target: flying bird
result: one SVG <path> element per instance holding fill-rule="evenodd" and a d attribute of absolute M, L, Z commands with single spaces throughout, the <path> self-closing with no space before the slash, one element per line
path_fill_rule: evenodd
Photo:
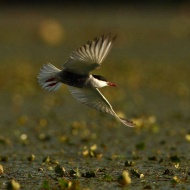
<path fill-rule="evenodd" d="M 50 63 L 46 64 L 42 67 L 38 76 L 38 81 L 42 88 L 51 91 L 55 91 L 59 89 L 63 83 L 67 85 L 69 90 L 74 98 L 79 102 L 85 105 L 95 109 L 101 112 L 107 113 L 112 115 L 122 122 L 125 125 L 129 127 L 134 127 L 135 125 L 134 123 L 126 119 L 120 117 L 116 114 L 111 105 L 108 101 L 101 93 L 98 89 L 106 86 L 110 86 L 115 87 L 116 85 L 114 83 L 110 82 L 105 78 L 99 75 L 95 75 L 91 74 L 91 70 L 92 71 L 99 68 L 106 57 L 110 51 L 117 36 L 111 37 L 111 35 L 104 36 L 104 35 L 99 38 L 95 38 L 93 41 L 89 42 L 89 41 L 84 45 L 74 50 L 70 55 L 69 59 L 63 65 L 63 69 L 61 70 L 57 68 Z"/>

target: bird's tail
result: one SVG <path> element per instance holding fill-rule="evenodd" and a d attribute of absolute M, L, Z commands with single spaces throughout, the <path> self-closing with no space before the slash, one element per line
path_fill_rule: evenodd
<path fill-rule="evenodd" d="M 41 88 L 51 91 L 55 91 L 59 89 L 62 84 L 63 83 L 59 82 L 58 78 L 58 74 L 61 70 L 52 65 L 53 64 L 47 63 L 49 64 L 46 64 L 42 67 L 38 76 L 38 81 L 41 86 L 43 87 Z"/>

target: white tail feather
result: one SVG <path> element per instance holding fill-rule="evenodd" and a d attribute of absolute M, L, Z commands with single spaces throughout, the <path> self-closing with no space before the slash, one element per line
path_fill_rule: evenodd
<path fill-rule="evenodd" d="M 49 64 L 46 64 L 42 67 L 38 76 L 38 80 L 39 84 L 43 87 L 41 88 L 51 91 L 55 91 L 59 89 L 62 84 L 62 83 L 57 80 L 57 78 L 58 74 L 61 70 L 52 65 L 53 64 L 47 63 Z"/>

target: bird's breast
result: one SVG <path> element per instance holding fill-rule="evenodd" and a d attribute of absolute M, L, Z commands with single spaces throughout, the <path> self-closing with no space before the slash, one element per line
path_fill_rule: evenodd
<path fill-rule="evenodd" d="M 77 88 L 82 88 L 86 86 L 88 82 L 89 78 L 89 75 L 82 75 L 78 74 L 63 70 L 63 71 L 60 72 L 58 77 L 59 77 L 60 82 L 61 82 L 70 86 L 79 87 Z"/>

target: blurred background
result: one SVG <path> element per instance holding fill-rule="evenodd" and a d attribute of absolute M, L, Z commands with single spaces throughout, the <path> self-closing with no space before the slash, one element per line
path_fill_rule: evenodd
<path fill-rule="evenodd" d="M 67 102 L 64 97 L 68 95 L 67 91 L 63 86 L 62 91 L 54 94 L 45 92 L 41 90 L 37 83 L 37 77 L 39 70 L 43 64 L 50 62 L 60 68 L 63 63 L 67 60 L 71 51 L 77 47 L 94 38 L 108 33 L 117 34 L 118 36 L 113 49 L 100 70 L 94 72 L 100 74 L 119 85 L 117 89 L 103 89 L 104 93 L 117 108 L 124 107 L 124 112 L 128 112 L 132 116 L 139 116 L 142 114 L 156 114 L 160 118 L 166 116 L 175 112 L 188 115 L 190 107 L 189 102 L 190 91 L 189 90 L 189 67 L 190 55 L 189 51 L 190 37 L 190 7 L 187 1 L 174 1 L 172 5 L 169 0 L 165 5 L 163 2 L 149 1 L 143 5 L 136 3 L 126 3 L 122 5 L 112 2 L 110 4 L 96 5 L 92 3 L 85 4 L 85 2 L 80 5 L 76 0 L 76 6 L 60 4 L 56 6 L 58 2 L 51 3 L 50 0 L 46 5 L 42 0 L 41 2 L 27 5 L 20 1 L 16 3 L 2 1 L 0 17 L 0 56 L 1 78 L 0 82 L 1 94 L 1 118 L 1 123 L 8 117 L 17 117 L 21 114 L 30 115 L 32 111 L 42 109 L 43 104 L 47 104 L 46 99 L 50 102 L 54 99 L 58 101 L 57 106 L 64 110 L 64 106 Z M 69 99 L 69 105 L 76 102 Z M 120 106 L 124 100 L 127 104 Z"/>
<path fill-rule="evenodd" d="M 149 0 L 142 3 L 131 1 L 127 3 L 112 1 L 91 2 L 83 1 L 72 1 L 72 3 L 61 3 L 57 1 L 30 1 L 0 1 L 0 113 L 0 155 L 10 155 L 10 159 L 20 160 L 22 155 L 34 153 L 38 155 L 52 155 L 62 149 L 67 153 L 77 155 L 84 145 L 96 143 L 99 145 L 106 144 L 107 148 L 107 155 L 116 154 L 123 154 L 135 151 L 135 144 L 143 142 L 151 149 L 145 149 L 142 155 L 149 155 L 154 148 L 167 156 L 166 150 L 170 152 L 170 148 L 175 147 L 178 152 L 188 152 L 190 116 L 190 79 L 189 75 L 190 67 L 190 5 L 188 1 L 157 1 Z M 64 84 L 58 92 L 51 93 L 41 89 L 37 81 L 37 76 L 42 65 L 49 62 L 60 68 L 67 60 L 72 50 L 92 39 L 108 33 L 117 36 L 114 46 L 101 68 L 93 73 L 102 75 L 112 82 L 116 83 L 118 88 L 105 88 L 100 90 L 110 102 L 118 114 L 123 115 L 137 123 L 137 129 L 129 129 L 105 114 L 99 113 L 77 103 L 70 94 Z M 159 141 L 166 144 L 161 149 Z M 105 146 L 100 146 L 100 150 L 105 150 Z M 8 162 L 7 168 L 11 167 Z"/>

